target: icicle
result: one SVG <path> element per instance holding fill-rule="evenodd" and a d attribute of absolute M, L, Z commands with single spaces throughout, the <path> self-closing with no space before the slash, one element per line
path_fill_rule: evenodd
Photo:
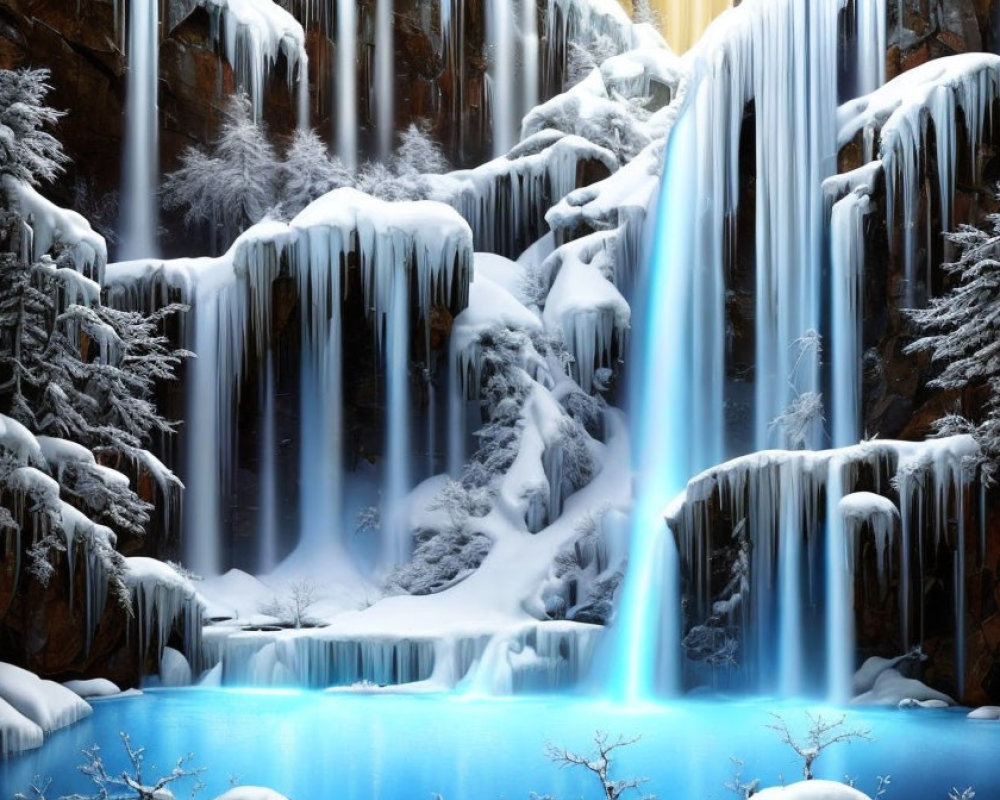
<path fill-rule="evenodd" d="M 255 121 L 262 118 L 265 84 L 281 53 L 285 56 L 288 70 L 287 78 L 289 87 L 297 80 L 301 83 L 297 100 L 300 127 L 308 127 L 303 117 L 308 111 L 302 97 L 307 98 L 308 72 L 304 30 L 292 15 L 270 0 L 197 0 L 210 12 L 213 38 L 223 45 L 226 58 L 234 70 L 238 90 L 248 93 L 252 102 Z M 306 87 L 306 94 L 301 93 L 303 83 Z"/>

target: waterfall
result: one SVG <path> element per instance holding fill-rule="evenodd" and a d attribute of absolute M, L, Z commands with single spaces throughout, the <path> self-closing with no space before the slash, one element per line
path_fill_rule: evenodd
<path fill-rule="evenodd" d="M 844 482 L 845 465 L 841 457 L 833 457 L 828 464 L 827 491 L 827 520 L 825 559 L 826 601 L 826 651 L 828 698 L 832 703 L 841 704 L 850 701 L 854 668 L 855 638 L 853 606 L 853 589 L 848 568 L 847 549 L 847 529 L 841 505 L 845 495 Z"/>
<path fill-rule="evenodd" d="M 123 190 L 122 257 L 126 259 L 155 256 L 156 245 L 158 182 L 158 110 L 159 0 L 134 0 L 131 4 L 127 56 L 128 69 L 126 109 L 124 184 Z"/>
<path fill-rule="evenodd" d="M 501 156 L 507 153 L 516 142 L 515 121 L 515 109 L 517 101 L 514 90 L 515 86 L 515 63 L 512 11 L 511 0 L 491 0 L 489 25 L 490 43 L 492 50 L 492 68 L 489 75 L 492 92 L 491 104 L 492 114 L 493 151 L 495 156 Z"/>
<path fill-rule="evenodd" d="M 313 552 L 339 552 L 342 545 L 343 449 L 343 406 L 342 367 L 343 351 L 341 321 L 342 299 L 342 249 L 345 245 L 343 232 L 313 226 L 302 233 L 295 246 L 291 260 L 297 269 L 300 299 L 311 312 L 303 315 L 300 441 L 300 521 L 299 546 Z"/>
<path fill-rule="evenodd" d="M 335 91 L 337 99 L 337 152 L 344 165 L 351 170 L 355 169 L 358 163 L 357 142 L 357 22 L 354 0 L 337 0 L 337 62 Z"/>
<path fill-rule="evenodd" d="M 851 192 L 833 206 L 831 217 L 831 237 L 832 259 L 831 278 L 832 298 L 831 319 L 832 341 L 832 438 L 834 447 L 844 447 L 857 443 L 861 435 L 861 341 L 865 219 L 870 211 L 870 200 L 866 194 Z"/>
<path fill-rule="evenodd" d="M 387 441 L 385 452 L 383 511 L 382 515 L 383 525 L 382 560 L 385 566 L 403 564 L 410 555 L 409 532 L 404 514 L 406 497 L 410 488 L 410 443 L 409 338 L 409 271 L 404 263 L 394 264 L 390 303 L 384 321 L 386 328 L 385 338 Z M 378 319 L 375 324 L 382 325 L 384 320 Z"/>
<path fill-rule="evenodd" d="M 523 54 L 522 58 L 523 70 L 522 83 L 523 87 L 522 96 L 522 113 L 527 114 L 539 103 L 539 43 L 537 9 L 536 0 L 521 0 L 520 38 Z"/>
<path fill-rule="evenodd" d="M 886 0 L 857 0 L 856 23 L 857 52 L 856 57 L 857 80 L 856 95 L 861 96 L 874 91 L 884 84 L 886 76 L 887 31 L 887 17 Z"/>
<path fill-rule="evenodd" d="M 264 574 L 271 572 L 278 564 L 278 522 L 277 515 L 278 497 L 277 474 L 276 389 L 275 370 L 272 351 L 269 349 L 266 360 L 262 410 L 263 418 L 263 429 L 261 435 L 260 489 L 259 494 L 260 500 L 258 530 L 258 551 L 257 568 L 259 573 Z"/>
<path fill-rule="evenodd" d="M 687 314 L 691 296 L 705 279 L 707 270 L 690 271 L 689 236 L 675 234 L 694 221 L 687 214 L 693 206 L 687 193 L 695 178 L 691 153 L 697 144 L 698 126 L 693 104 L 681 112 L 668 141 L 652 261 L 645 277 L 648 290 L 635 296 L 648 298 L 633 346 L 636 388 L 632 398 L 634 408 L 633 457 L 639 481 L 632 519 L 629 567 L 621 601 L 618 658 L 613 678 L 615 691 L 631 702 L 651 695 L 657 687 L 656 674 L 663 675 L 663 688 L 668 691 L 679 689 L 679 624 L 670 625 L 679 614 L 676 604 L 680 589 L 672 580 L 676 567 L 662 573 L 671 586 L 658 586 L 665 552 L 672 551 L 661 513 L 670 499 L 681 491 L 695 469 L 694 458 L 711 462 L 722 455 L 711 438 L 715 429 L 691 424 L 693 405 L 691 348 L 702 345 L 701 334 L 712 347 L 722 323 L 695 328 L 698 318 Z M 666 625 L 664 640 L 671 647 L 663 650 L 665 664 L 656 663 L 660 648 L 654 633 Z"/>
<path fill-rule="evenodd" d="M 377 117 L 376 121 L 379 158 L 387 162 L 392 153 L 394 133 L 394 48 L 393 25 L 393 0 L 377 0 L 376 7 L 375 82 Z"/>

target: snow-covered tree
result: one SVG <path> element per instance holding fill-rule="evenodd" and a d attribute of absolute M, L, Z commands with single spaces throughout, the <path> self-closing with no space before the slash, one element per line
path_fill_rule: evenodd
<path fill-rule="evenodd" d="M 658 28 L 662 25 L 662 19 L 658 11 L 652 7 L 650 0 L 633 0 L 633 21 L 638 24 L 650 24 Z"/>
<path fill-rule="evenodd" d="M 401 180 L 399 175 L 391 168 L 382 162 L 370 161 L 362 165 L 357 175 L 356 184 L 357 189 L 379 199 L 390 202 L 395 202 L 419 199 L 420 195 L 417 189 L 417 181 L 411 177 L 405 180 Z"/>
<path fill-rule="evenodd" d="M 449 164 L 439 143 L 430 135 L 429 126 L 425 119 L 411 124 L 399 136 L 399 144 L 394 156 L 394 164 L 397 174 L 403 176 L 408 175 L 439 174 L 449 170 Z"/>
<path fill-rule="evenodd" d="M 578 83 L 585 78 L 605 61 L 619 53 L 619 48 L 613 39 L 606 34 L 599 33 L 580 40 L 570 40 L 568 44 L 566 74 L 563 85 L 568 88 Z"/>
<path fill-rule="evenodd" d="M 214 248 L 224 248 L 246 229 L 262 219 L 273 206 L 276 193 L 276 155 L 263 126 L 254 120 L 250 101 L 245 95 L 237 94 L 230 99 L 219 133 L 208 152 L 194 146 L 187 148 L 182 155 L 179 169 L 167 175 L 164 184 L 164 203 L 168 208 L 184 210 L 185 223 L 191 227 L 207 226 Z"/>
<path fill-rule="evenodd" d="M 603 797 L 607 800 L 617 800 L 630 792 L 637 792 L 642 800 L 652 800 L 652 796 L 643 794 L 640 788 L 648 782 L 648 778 L 613 778 L 611 774 L 617 750 L 637 744 L 641 737 L 637 736 L 628 738 L 620 735 L 612 741 L 605 732 L 599 731 L 594 735 L 595 753 L 584 755 L 550 745 L 546 749 L 549 759 L 561 767 L 580 767 L 591 773 L 600 784 Z"/>
<path fill-rule="evenodd" d="M 782 742 L 791 748 L 803 761 L 803 778 L 808 781 L 813 779 L 813 766 L 823 751 L 838 743 L 848 743 L 859 740 L 872 741 L 871 732 L 863 728 L 845 728 L 846 719 L 843 715 L 833 719 L 827 719 L 820 715 L 815 715 L 805 712 L 809 722 L 809 728 L 804 738 L 796 738 L 790 730 L 786 721 L 779 714 L 772 714 L 774 721 L 766 727 L 777 732 Z"/>
<path fill-rule="evenodd" d="M 305 131 L 299 130 L 294 133 L 286 151 L 284 160 L 278 167 L 277 181 L 280 188 L 281 205 L 279 211 L 282 217 L 290 219 L 315 200 L 333 190 L 341 187 L 353 185 L 353 176 L 338 157 L 330 155 L 328 148 L 320 139 L 314 130 Z"/>
<path fill-rule="evenodd" d="M 67 159 L 58 140 L 45 130 L 58 122 L 64 114 L 47 106 L 45 100 L 50 90 L 48 70 L 20 69 L 16 70 L 0 70 L 0 174 L 10 175 L 19 180 L 33 185 L 51 181 L 60 174 Z"/>
<path fill-rule="evenodd" d="M 293 580 L 289 583 L 283 596 L 275 597 L 272 601 L 261 606 L 261 613 L 276 618 L 283 625 L 297 629 L 314 624 L 314 620 L 309 617 L 309 610 L 322 599 L 320 584 L 314 580 L 307 578 Z"/>
<path fill-rule="evenodd" d="M 943 296 L 931 299 L 927 307 L 910 311 L 908 316 L 923 335 L 905 349 L 907 353 L 926 352 L 943 369 L 928 384 L 932 387 L 953 390 L 985 391 L 989 395 L 985 403 L 975 404 L 965 413 L 949 414 L 936 424 L 938 434 L 971 433 L 980 445 L 981 454 L 976 461 L 987 481 L 995 480 L 1000 469 L 1000 215 L 990 215 L 987 219 L 991 229 L 987 230 L 965 225 L 947 237 L 961 252 L 958 262 L 943 265 L 943 269 L 957 282 L 955 288 Z"/>

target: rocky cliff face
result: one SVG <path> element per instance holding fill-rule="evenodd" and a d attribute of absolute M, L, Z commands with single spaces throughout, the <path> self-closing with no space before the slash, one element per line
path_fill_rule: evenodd
<path fill-rule="evenodd" d="M 67 112 L 58 133 L 73 161 L 68 174 L 50 193 L 56 200 L 85 212 L 109 233 L 115 221 L 112 197 L 121 183 L 127 63 L 125 53 L 127 3 L 116 0 L 8 0 L 0 5 L 0 69 L 23 66 L 44 67 L 52 70 L 52 105 Z M 442 57 L 438 16 L 426 2 L 404 0 L 395 4 L 396 116 L 398 129 L 415 119 L 427 119 L 457 165 L 480 163 L 490 150 L 490 121 L 483 100 L 484 75 L 487 67 L 482 3 L 468 2 L 465 20 L 464 65 L 447 65 Z M 209 140 L 218 126 L 224 98 L 235 89 L 234 73 L 212 40 L 209 14 L 193 0 L 162 0 L 159 87 L 161 168 L 171 170 L 184 146 Z M 334 82 L 331 70 L 333 44 L 318 20 L 307 29 L 307 47 L 310 57 L 310 99 L 312 123 L 323 136 L 331 140 Z M 268 82 L 264 119 L 276 138 L 290 133 L 294 126 L 294 100 L 281 73 Z M 359 87 L 368 85 L 374 0 L 359 2 Z M 375 110 L 368 107 L 367 92 L 358 92 L 359 124 L 370 125 Z M 465 77 L 459 93 L 459 74 Z"/>

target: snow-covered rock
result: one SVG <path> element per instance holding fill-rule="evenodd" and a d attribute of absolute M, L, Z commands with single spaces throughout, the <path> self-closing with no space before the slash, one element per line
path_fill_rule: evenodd
<path fill-rule="evenodd" d="M 852 700 L 852 704 L 897 707 L 904 708 L 917 706 L 935 708 L 954 706 L 955 702 L 952 698 L 927 686 L 919 680 L 905 677 L 892 667 L 879 674 L 870 690 L 859 695 Z"/>
<path fill-rule="evenodd" d="M 1000 706 L 986 706 L 975 709 L 967 714 L 967 718 L 974 720 L 1000 721 Z"/>
<path fill-rule="evenodd" d="M 768 788 L 754 795 L 757 800 L 870 800 L 869 796 L 845 784 L 824 780 L 811 780 L 800 782 L 786 786 Z"/>
<path fill-rule="evenodd" d="M 0 699 L 35 724 L 46 734 L 77 722 L 91 713 L 91 707 L 73 692 L 58 683 L 41 679 L 29 671 L 4 663 L 0 663 Z"/>
<path fill-rule="evenodd" d="M 158 649 L 155 655 L 159 663 L 162 657 L 171 633 L 177 627 L 182 636 L 187 657 L 196 663 L 200 663 L 204 605 L 190 580 L 166 563 L 147 557 L 126 558 L 125 582 L 132 593 L 135 606 L 141 652 L 146 654 L 154 643 Z M 167 665 L 172 668 L 178 666 L 175 660 Z"/>
<path fill-rule="evenodd" d="M 112 682 L 106 679 L 100 678 L 94 679 L 66 681 L 63 685 L 68 689 L 80 697 L 85 699 L 92 698 L 101 698 L 114 696 L 122 693 L 120 688 Z"/>

